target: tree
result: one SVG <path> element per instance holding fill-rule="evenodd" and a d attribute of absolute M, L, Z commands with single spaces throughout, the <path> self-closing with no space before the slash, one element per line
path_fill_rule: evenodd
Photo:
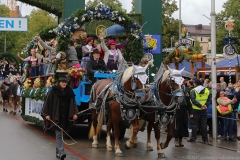
<path fill-rule="evenodd" d="M 120 0 L 92 0 L 94 1 L 90 0 L 89 0 L 86 5 L 86 8 L 93 7 L 101 3 L 116 10 L 123 10 L 122 5 L 119 1 Z"/>
<path fill-rule="evenodd" d="M 10 14 L 10 10 L 5 4 L 1 4 L 0 2 L 0 15 L 4 17 L 5 16 L 9 16 Z"/>
<path fill-rule="evenodd" d="M 172 46 L 171 45 L 171 37 L 173 36 L 175 37 L 173 41 L 177 41 L 175 40 L 179 39 L 179 31 L 178 27 L 179 23 L 179 20 L 173 18 L 172 15 L 174 12 L 178 10 L 178 8 L 175 0 L 162 0 L 162 36 L 163 34 L 162 40 L 162 44 L 163 48 Z"/>
<path fill-rule="evenodd" d="M 216 45 L 216 50 L 219 54 L 223 53 L 224 42 L 223 37 L 226 37 L 224 36 L 228 35 L 228 31 L 225 28 L 225 21 L 229 20 L 227 19 L 231 17 L 233 18 L 230 18 L 234 20 L 235 27 L 233 31 L 231 31 L 231 36 L 235 36 L 240 37 L 240 18 L 239 11 L 240 5 L 239 1 L 233 0 L 229 0 L 223 4 L 223 11 L 220 12 L 216 17 L 217 32 Z M 240 52 L 240 50 L 238 49 L 238 52 Z M 240 42 L 238 39 L 238 43 Z M 240 47 L 237 46 L 237 48 L 239 48 Z"/>
<path fill-rule="evenodd" d="M 130 12 L 130 14 L 134 14 L 135 12 L 135 5 L 134 7 L 135 0 L 132 0 L 131 4 L 132 2 L 132 8 Z"/>

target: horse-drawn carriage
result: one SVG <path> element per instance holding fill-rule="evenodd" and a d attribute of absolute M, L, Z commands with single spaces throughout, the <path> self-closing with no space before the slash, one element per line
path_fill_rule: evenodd
<path fill-rule="evenodd" d="M 166 71 L 165 65 L 161 65 L 153 83 L 147 90 L 146 87 L 146 82 L 149 74 L 145 73 L 148 67 L 148 63 L 136 66 L 134 65 L 130 67 L 123 61 L 119 66 L 116 74 L 113 74 L 97 72 L 93 76 L 100 80 L 93 84 L 84 77 L 77 88 L 73 90 L 76 96 L 76 101 L 80 113 L 79 115 L 78 122 L 90 125 L 92 124 L 89 135 L 93 140 L 92 146 L 97 148 L 98 144 L 97 139 L 103 124 L 107 124 L 107 141 L 106 145 L 108 150 L 113 150 L 110 138 L 110 131 L 113 129 L 115 141 L 115 156 L 123 156 L 119 146 L 119 138 L 123 138 L 127 127 L 125 122 L 131 123 L 133 131 L 133 134 L 130 140 L 125 143 L 127 149 L 137 145 L 137 134 L 140 128 L 138 120 L 141 119 L 148 121 L 148 133 L 147 150 L 153 150 L 150 139 L 150 133 L 154 127 L 155 136 L 157 143 L 157 148 L 158 156 L 164 157 L 163 149 L 167 147 L 172 137 L 172 132 L 174 125 L 174 111 L 181 101 L 183 94 L 181 87 L 183 80 L 180 71 L 170 69 Z M 133 49 L 130 57 L 135 58 L 139 60 L 143 55 L 142 50 L 143 47 L 142 40 L 141 26 L 129 19 L 125 21 L 128 17 L 121 17 L 121 14 L 117 14 L 119 18 L 104 16 L 101 18 L 107 18 L 126 27 L 126 31 L 130 32 L 131 36 L 130 40 L 132 41 L 131 46 Z M 77 12 L 72 16 L 58 28 L 61 42 L 69 39 L 70 32 L 68 28 L 74 28 L 78 22 L 78 28 L 84 24 L 84 22 L 95 19 L 99 12 L 103 12 L 104 7 L 102 5 L 99 10 L 95 8 L 92 13 L 90 9 L 85 15 L 83 12 Z M 160 125 L 168 126 L 168 134 L 166 142 L 160 144 Z M 25 107 L 26 109 L 25 113 L 27 113 L 29 107 Z M 59 49 L 65 49 L 64 47 L 60 46 Z M 27 100 L 25 104 L 28 104 Z"/>

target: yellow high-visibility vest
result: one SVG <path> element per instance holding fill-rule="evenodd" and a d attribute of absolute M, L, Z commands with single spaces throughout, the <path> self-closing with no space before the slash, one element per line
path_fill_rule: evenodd
<path fill-rule="evenodd" d="M 205 90 L 203 94 L 199 94 L 195 89 L 192 89 L 190 92 L 194 91 L 196 96 L 196 99 L 194 100 L 198 101 L 201 105 L 203 105 L 207 102 L 209 94 L 210 94 L 210 92 L 206 87 Z M 192 107 L 193 109 L 198 110 L 202 110 L 204 109 L 200 108 L 192 103 L 192 102 L 191 100 Z"/>

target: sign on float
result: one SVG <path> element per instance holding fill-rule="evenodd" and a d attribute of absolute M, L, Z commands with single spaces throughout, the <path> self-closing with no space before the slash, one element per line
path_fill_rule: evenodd
<path fill-rule="evenodd" d="M 0 31 L 26 31 L 24 32 L 28 31 L 28 19 L 26 18 L 14 18 L 4 17 L 0 17 Z"/>

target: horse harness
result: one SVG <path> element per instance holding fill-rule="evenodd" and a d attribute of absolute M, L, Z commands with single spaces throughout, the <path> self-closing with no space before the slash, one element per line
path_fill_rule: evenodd
<path fill-rule="evenodd" d="M 171 83 L 171 80 L 174 80 L 174 77 L 183 77 L 180 75 L 175 74 L 171 75 L 169 74 L 167 78 L 167 85 L 169 85 L 171 92 L 170 94 L 159 90 L 163 76 L 156 80 L 150 88 L 150 95 L 146 103 L 143 103 L 140 107 L 140 108 L 144 113 L 143 118 L 146 114 L 150 114 L 155 112 L 155 123 L 159 121 L 159 122 L 161 125 L 161 127 L 163 127 L 167 126 L 170 122 L 172 123 L 174 119 L 175 115 L 175 111 L 180 105 L 180 104 L 175 102 L 174 99 L 177 96 L 181 97 L 183 96 L 182 89 L 173 90 Z M 163 104 L 160 97 L 160 93 L 164 94 L 170 97 L 171 97 L 171 102 L 167 105 Z M 150 108 L 154 110 L 150 112 L 145 111 L 146 107 L 148 109 Z"/>
<path fill-rule="evenodd" d="M 97 114 L 106 113 L 106 106 L 112 101 L 116 101 L 120 104 L 121 114 L 122 118 L 127 120 L 130 121 L 134 119 L 138 116 L 140 115 L 139 106 L 142 104 L 138 101 L 137 97 L 145 97 L 146 92 L 144 87 L 141 89 L 136 89 L 137 87 L 136 83 L 134 81 L 134 76 L 136 76 L 146 74 L 145 72 L 134 73 L 131 78 L 131 89 L 134 91 L 130 91 L 124 87 L 121 83 L 123 72 L 118 72 L 115 80 L 104 87 L 104 89 L 99 93 L 95 99 L 95 102 L 93 103 L 94 109 L 96 109 Z M 108 96 L 111 90 L 113 94 L 110 98 Z M 92 92 L 96 92 L 94 90 L 94 88 L 95 83 L 92 87 Z"/>

